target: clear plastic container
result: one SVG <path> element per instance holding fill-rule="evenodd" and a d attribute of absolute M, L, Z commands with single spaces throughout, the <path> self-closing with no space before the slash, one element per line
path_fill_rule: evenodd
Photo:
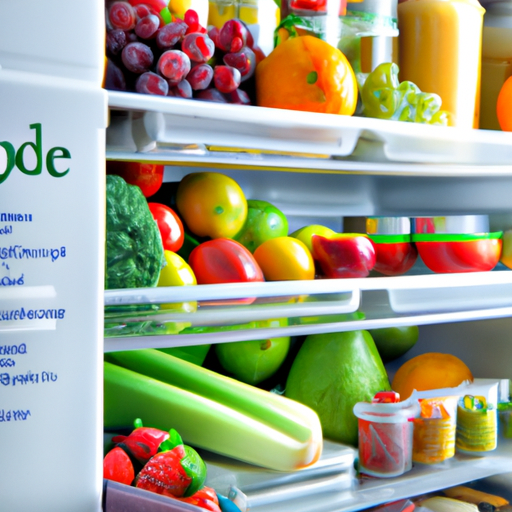
<path fill-rule="evenodd" d="M 427 464 L 432 464 L 439 463 L 453 457 L 455 453 L 457 398 L 456 396 L 441 397 L 427 398 L 420 400 L 420 404 L 421 412 L 420 417 L 414 420 L 414 433 L 412 459 L 415 462 Z"/>
<path fill-rule="evenodd" d="M 479 118 L 481 58 L 481 45 L 484 9 L 477 0 L 407 0 L 399 3 L 398 10 L 400 81 L 410 81 L 416 84 L 422 92 L 439 94 L 442 101 L 441 109 L 448 112 L 453 116 L 450 125 L 466 128 L 479 128 Z"/>
<path fill-rule="evenodd" d="M 484 454 L 497 448 L 497 409 L 492 404 L 488 404 L 486 398 L 479 396 L 465 395 L 459 399 L 457 409 L 456 447 L 458 451 L 474 454 Z"/>
<path fill-rule="evenodd" d="M 408 400 L 403 402 L 393 403 L 376 403 L 360 402 L 355 405 L 353 410 L 358 420 L 359 458 L 359 470 L 365 474 L 380 477 L 392 477 L 401 475 L 412 468 L 413 419 L 419 415 L 419 408 L 417 400 Z"/>

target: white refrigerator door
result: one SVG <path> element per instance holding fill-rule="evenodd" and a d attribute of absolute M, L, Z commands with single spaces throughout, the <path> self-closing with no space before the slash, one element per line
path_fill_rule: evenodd
<path fill-rule="evenodd" d="M 102 470 L 102 310 L 103 306 L 105 133 L 107 121 L 106 92 L 90 82 L 32 74 L 4 69 L 0 73 L 0 509 L 7 511 L 95 512 L 101 510 Z"/>

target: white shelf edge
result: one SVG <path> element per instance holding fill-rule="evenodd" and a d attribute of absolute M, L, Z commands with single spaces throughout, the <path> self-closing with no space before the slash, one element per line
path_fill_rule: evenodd
<path fill-rule="evenodd" d="M 294 111 L 253 106 L 246 106 L 170 98 L 162 98 L 134 93 L 108 91 L 110 109 L 142 113 L 133 123 L 132 133 L 136 147 L 143 152 L 156 148 L 157 143 L 190 144 L 225 146 L 228 140 L 230 147 L 250 149 L 320 154 L 341 157 L 359 156 L 356 147 L 359 142 L 382 145 L 380 158 L 388 161 L 444 164 L 463 164 L 469 167 L 477 165 L 508 165 L 512 158 L 512 134 L 504 132 L 483 130 L 469 130 L 357 117 Z"/>

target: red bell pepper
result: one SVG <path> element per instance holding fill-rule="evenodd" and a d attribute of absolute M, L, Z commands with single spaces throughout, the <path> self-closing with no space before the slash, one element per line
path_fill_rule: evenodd
<path fill-rule="evenodd" d="M 327 238 L 319 235 L 313 235 L 311 239 L 312 245 L 312 255 L 314 259 L 324 276 L 328 278 L 356 278 L 368 276 L 376 262 L 376 253 L 374 244 L 369 237 L 363 234 L 352 234 L 345 233 L 333 235 Z"/>

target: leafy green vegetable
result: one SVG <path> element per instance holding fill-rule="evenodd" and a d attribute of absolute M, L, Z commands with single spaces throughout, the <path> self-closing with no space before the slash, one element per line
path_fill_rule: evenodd
<path fill-rule="evenodd" d="M 436 94 L 423 92 L 413 83 L 409 81 L 399 82 L 398 75 L 399 69 L 397 65 L 391 62 L 380 64 L 368 75 L 361 88 L 362 116 L 385 119 L 447 126 L 449 119 L 450 113 L 441 110 L 441 98 Z"/>
<path fill-rule="evenodd" d="M 105 285 L 106 289 L 153 287 L 157 285 L 163 261 L 163 248 L 159 229 L 150 211 L 146 200 L 139 187 L 127 184 L 124 179 L 116 175 L 107 175 L 106 198 L 106 268 Z"/>

